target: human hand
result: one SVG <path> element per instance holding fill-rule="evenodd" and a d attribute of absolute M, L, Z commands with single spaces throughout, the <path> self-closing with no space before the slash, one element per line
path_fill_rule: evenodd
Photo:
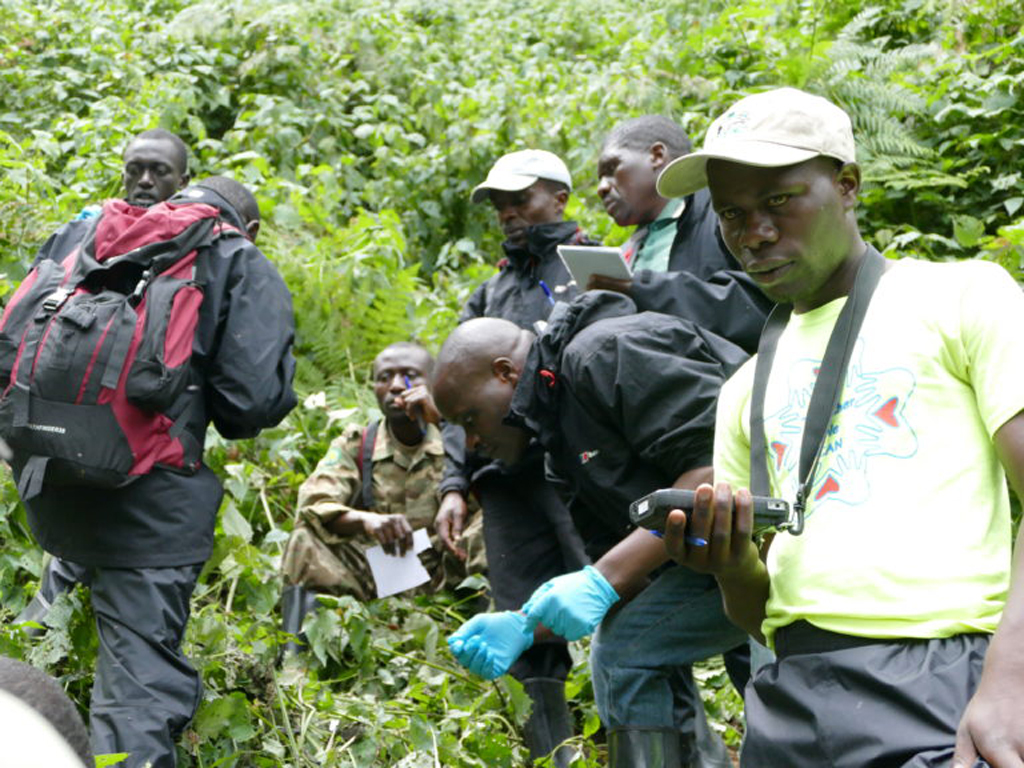
<path fill-rule="evenodd" d="M 448 640 L 449 648 L 458 661 L 473 673 L 490 680 L 505 674 L 518 657 L 534 643 L 533 633 L 523 613 L 506 611 L 498 613 L 479 614 L 462 625 Z"/>
<path fill-rule="evenodd" d="M 1018 768 L 1024 764 L 1024 734 L 1020 727 L 1020 714 L 1024 709 L 1024 669 L 999 671 L 1002 650 L 991 647 L 999 641 L 994 639 L 988 651 L 985 669 L 977 691 L 970 701 L 958 726 L 954 756 L 951 764 L 952 768 L 972 768 L 983 758 L 991 768 Z M 1012 663 L 1011 667 L 1019 667 L 1019 663 Z M 1013 643 L 1017 643 L 1020 638 L 1014 638 Z"/>
<path fill-rule="evenodd" d="M 621 279 L 595 273 L 590 276 L 586 286 L 586 290 L 606 290 L 613 291 L 630 296 L 633 283 L 631 279 Z"/>
<path fill-rule="evenodd" d="M 592 633 L 612 605 L 620 599 L 614 589 L 598 570 L 588 565 L 581 570 L 553 578 L 541 585 L 522 608 L 530 622 L 542 624 L 556 634 L 570 640 L 577 640 Z"/>
<path fill-rule="evenodd" d="M 713 487 L 705 482 L 695 490 L 694 507 L 689 517 L 681 510 L 671 510 L 666 520 L 664 540 L 667 551 L 676 562 L 697 572 L 721 575 L 752 568 L 759 560 L 758 548 L 752 540 L 753 520 L 753 500 L 749 491 L 743 488 L 734 494 L 728 484 L 720 483 Z"/>
<path fill-rule="evenodd" d="M 364 532 L 378 541 L 382 545 L 385 552 L 390 555 L 398 554 L 404 556 L 413 546 L 413 529 L 403 514 L 378 514 L 372 513 L 364 513 L 363 520 Z"/>
<path fill-rule="evenodd" d="M 465 561 L 467 557 L 467 551 L 458 543 L 462 535 L 468 514 L 468 507 L 465 499 L 459 491 L 449 491 L 442 498 L 434 523 L 435 530 L 446 549 L 460 560 Z"/>
<path fill-rule="evenodd" d="M 430 423 L 436 425 L 440 423 L 441 416 L 434 403 L 431 393 L 425 384 L 418 384 L 407 389 L 395 398 L 395 405 L 405 410 L 407 416 L 411 419 L 420 423 L 422 429 L 425 423 Z"/>

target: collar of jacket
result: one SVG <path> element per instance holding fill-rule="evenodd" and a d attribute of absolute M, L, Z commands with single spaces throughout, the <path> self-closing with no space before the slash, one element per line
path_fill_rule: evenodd
<path fill-rule="evenodd" d="M 561 362 L 566 347 L 581 330 L 603 319 L 635 314 L 637 310 L 633 300 L 617 292 L 591 290 L 580 294 L 572 303 L 557 303 L 549 316 L 546 330 L 537 337 L 531 347 L 519 378 L 505 423 L 530 430 L 547 448 L 558 433 L 557 419 L 552 417 L 557 407 L 560 386 Z"/>
<path fill-rule="evenodd" d="M 212 206 L 218 209 L 225 220 L 244 234 L 246 230 L 242 217 L 226 199 L 214 190 L 196 184 L 178 192 L 168 200 L 173 204 L 193 203 L 200 203 Z"/>
<path fill-rule="evenodd" d="M 506 241 L 501 245 L 511 266 L 518 271 L 524 271 L 534 262 L 557 257 L 556 246 L 570 241 L 575 237 L 584 238 L 577 223 L 573 221 L 562 221 L 530 226 L 527 230 L 527 241 L 525 246 L 513 245 Z"/>

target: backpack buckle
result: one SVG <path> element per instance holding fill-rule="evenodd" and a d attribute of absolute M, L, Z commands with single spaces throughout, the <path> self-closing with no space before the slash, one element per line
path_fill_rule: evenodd
<path fill-rule="evenodd" d="M 44 310 L 51 314 L 59 310 L 73 292 L 71 289 L 63 287 L 57 289 L 46 298 L 42 304 Z"/>

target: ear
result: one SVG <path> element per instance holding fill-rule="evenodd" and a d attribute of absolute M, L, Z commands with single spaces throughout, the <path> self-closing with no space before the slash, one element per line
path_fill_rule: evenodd
<path fill-rule="evenodd" d="M 649 155 L 648 159 L 652 169 L 659 170 L 667 163 L 668 157 L 668 150 L 664 143 L 660 142 L 656 142 L 649 148 Z"/>
<path fill-rule="evenodd" d="M 836 184 L 844 204 L 847 209 L 855 208 L 861 184 L 861 175 L 859 167 L 856 163 L 846 163 L 838 169 L 836 177 Z"/>
<path fill-rule="evenodd" d="M 517 382 L 519 377 L 520 371 L 517 365 L 509 357 L 498 357 L 493 360 L 491 364 L 492 374 L 502 382 L 510 384 L 514 386 Z"/>
<path fill-rule="evenodd" d="M 569 199 L 569 191 L 564 189 L 559 189 L 555 194 L 556 208 L 559 219 L 562 218 Z"/>
<path fill-rule="evenodd" d="M 191 179 L 191 175 L 187 172 L 182 175 L 178 186 L 178 190 L 185 189 L 188 185 Z"/>
<path fill-rule="evenodd" d="M 245 224 L 245 229 L 249 240 L 255 243 L 260 227 L 260 221 L 256 220 L 251 220 Z"/>

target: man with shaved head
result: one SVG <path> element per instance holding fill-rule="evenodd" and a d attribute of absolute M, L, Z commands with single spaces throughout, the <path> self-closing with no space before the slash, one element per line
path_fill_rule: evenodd
<path fill-rule="evenodd" d="M 581 567 L 588 561 L 557 486 L 546 478 L 543 451 L 535 447 L 513 468 L 467 450 L 464 462 L 451 461 L 438 489 L 441 500 L 436 527 L 440 538 L 457 557 L 467 556 L 458 543 L 467 515 L 466 497 L 471 491 L 479 500 L 484 512 L 484 529 L 492 597 L 499 610 L 520 605 L 546 579 Z M 526 329 L 547 318 L 556 301 L 575 296 L 575 287 L 556 250 L 559 244 L 591 244 L 575 222 L 563 220 L 572 187 L 571 174 L 561 158 L 545 150 L 525 149 L 506 153 L 494 163 L 483 182 L 472 191 L 472 202 L 491 205 L 505 238 L 497 273 L 478 287 L 464 306 L 460 320 L 497 317 Z M 551 637 L 529 649 L 510 670 L 533 702 L 533 712 L 523 731 L 532 758 L 543 757 L 572 735 L 572 723 L 563 686 L 573 662 L 563 639 Z M 568 749 L 561 749 L 554 753 L 555 768 L 565 768 L 571 759 Z M 446 429 L 447 446 L 461 440 L 460 429 Z"/>
<path fill-rule="evenodd" d="M 472 671 L 490 679 L 501 675 L 535 641 L 552 633 L 574 641 L 597 630 L 590 649 L 595 699 L 608 735 L 611 766 L 689 766 L 697 763 L 693 731 L 707 726 L 686 665 L 743 644 L 745 636 L 724 617 L 720 595 L 711 578 L 671 564 L 661 540 L 630 525 L 627 508 L 634 499 L 662 487 L 693 488 L 709 479 L 716 398 L 722 383 L 747 356 L 739 347 L 680 318 L 639 312 L 628 298 L 611 292 L 590 291 L 569 304 L 557 304 L 542 336 L 499 319 L 477 319 L 458 326 L 442 347 L 435 370 L 434 398 L 444 417 L 466 430 L 467 446 L 513 467 L 527 454 L 531 441 L 539 441 L 572 492 L 571 513 L 594 564 L 546 581 L 521 607 L 473 617 L 448 640 L 454 655 Z"/>

